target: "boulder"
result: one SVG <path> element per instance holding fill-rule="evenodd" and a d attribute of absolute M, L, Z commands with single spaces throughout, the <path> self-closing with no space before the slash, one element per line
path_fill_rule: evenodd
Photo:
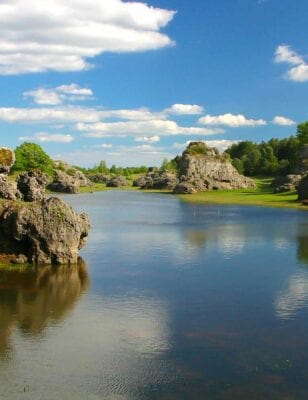
<path fill-rule="evenodd" d="M 175 173 L 167 171 L 154 171 L 148 173 L 134 182 L 134 186 L 138 186 L 143 189 L 156 189 L 173 190 L 178 183 L 178 179 Z"/>
<path fill-rule="evenodd" d="M 1 147 L 0 150 L 0 174 L 8 174 L 13 166 L 15 162 L 15 155 L 14 151 L 10 150 L 10 149 L 5 147 Z"/>
<path fill-rule="evenodd" d="M 298 188 L 298 200 L 302 201 L 306 204 L 307 204 L 308 196 L 308 174 L 305 174 L 299 183 Z"/>
<path fill-rule="evenodd" d="M 178 158 L 180 182 L 189 183 L 196 191 L 219 190 L 224 190 L 250 188 L 255 188 L 256 186 L 253 180 L 240 174 L 227 158 L 219 154 L 218 149 L 208 148 L 205 144 L 205 148 L 202 146 L 203 142 L 192 142 L 184 152 L 182 156 Z"/>
<path fill-rule="evenodd" d="M 77 182 L 78 183 L 80 187 L 84 187 L 92 185 L 91 184 L 91 182 L 89 178 L 85 176 L 85 175 L 82 171 L 76 170 L 76 171 L 72 176 Z"/>
<path fill-rule="evenodd" d="M 197 192 L 197 191 L 190 183 L 186 182 L 180 182 L 182 183 L 177 184 L 175 188 L 174 189 L 174 193 L 177 194 L 192 194 Z"/>
<path fill-rule="evenodd" d="M 123 187 L 128 186 L 128 183 L 126 179 L 122 176 L 116 176 L 107 181 L 106 187 Z"/>
<path fill-rule="evenodd" d="M 111 178 L 111 176 L 106 174 L 101 173 L 97 173 L 95 174 L 91 174 L 87 175 L 88 178 L 91 182 L 98 183 L 106 184 Z"/>
<path fill-rule="evenodd" d="M 293 175 L 289 174 L 289 175 L 278 177 L 273 181 L 272 186 L 274 189 L 274 193 L 281 193 L 296 190 L 299 183 L 301 179 L 301 175 Z"/>
<path fill-rule="evenodd" d="M 29 202 L 36 201 L 40 201 L 44 199 L 46 190 L 46 186 L 49 181 L 48 175 L 41 172 L 35 171 L 25 172 L 20 174 L 17 179 L 17 189 L 21 192 L 23 196 L 23 200 Z"/>
<path fill-rule="evenodd" d="M 13 200 L 17 200 L 22 198 L 22 196 L 17 187 L 16 183 L 9 180 L 7 175 L 5 174 L 0 174 L 0 198 L 2 199 Z"/>
<path fill-rule="evenodd" d="M 14 254 L 17 260 L 23 260 L 35 264 L 62 264 L 77 263 L 78 259 L 78 251 L 84 246 L 89 232 L 90 226 L 89 220 L 86 214 L 78 214 L 68 205 L 63 200 L 52 197 L 41 202 L 25 203 L 19 203 L 11 201 L 4 201 L 0 203 L 0 254 Z"/>
<path fill-rule="evenodd" d="M 80 187 L 80 183 L 78 179 L 75 179 L 75 177 L 68 174 L 62 171 L 58 170 L 57 172 L 56 170 L 55 176 L 53 181 L 48 187 L 50 190 L 54 192 L 67 193 L 75 194 L 79 192 Z"/>

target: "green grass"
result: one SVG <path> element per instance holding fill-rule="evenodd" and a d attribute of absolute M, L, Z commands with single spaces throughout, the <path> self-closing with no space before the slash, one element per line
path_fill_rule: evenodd
<path fill-rule="evenodd" d="M 226 204 L 249 205 L 260 206 L 295 208 L 297 209 L 308 210 L 308 207 L 303 205 L 297 201 L 297 192 L 290 192 L 274 194 L 271 186 L 272 178 L 255 178 L 257 188 L 255 189 L 228 190 L 220 191 L 215 191 L 201 192 L 189 195 L 177 195 L 180 199 L 187 202 L 207 204 Z"/>

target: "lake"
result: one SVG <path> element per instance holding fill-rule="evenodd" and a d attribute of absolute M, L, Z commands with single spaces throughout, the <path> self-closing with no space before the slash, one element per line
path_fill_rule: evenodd
<path fill-rule="evenodd" d="M 0 272 L 0 399 L 46 400 L 105 399 L 109 400 L 180 399 L 237 400 L 307 399 L 308 383 L 308 213 L 296 210 L 235 206 L 198 205 L 181 202 L 175 196 L 131 191 L 105 191 L 107 192 L 64 197 L 76 210 L 88 212 L 93 226 L 88 243 L 81 254 L 84 261 L 76 267 L 17 271 L 13 269 Z"/>

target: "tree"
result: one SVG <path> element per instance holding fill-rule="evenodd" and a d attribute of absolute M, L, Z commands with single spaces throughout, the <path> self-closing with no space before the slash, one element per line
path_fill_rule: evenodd
<path fill-rule="evenodd" d="M 53 170 L 53 161 L 44 151 L 38 144 L 25 142 L 16 148 L 15 151 L 16 161 L 13 170 L 18 171 L 39 170 L 46 173 L 52 174 Z"/>
<path fill-rule="evenodd" d="M 302 123 L 297 126 L 297 137 L 299 140 L 301 145 L 308 144 L 308 121 Z"/>

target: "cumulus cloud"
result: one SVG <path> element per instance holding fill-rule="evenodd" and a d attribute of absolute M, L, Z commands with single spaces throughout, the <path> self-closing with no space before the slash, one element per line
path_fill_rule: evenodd
<path fill-rule="evenodd" d="M 294 121 L 291 119 L 287 118 L 283 116 L 277 116 L 273 119 L 272 123 L 276 125 L 284 126 L 288 126 L 295 125 L 295 121 Z"/>
<path fill-rule="evenodd" d="M 199 123 L 206 125 L 211 125 L 218 126 L 222 125 L 234 128 L 235 127 L 250 127 L 266 125 L 266 121 L 262 119 L 254 120 L 256 119 L 249 119 L 244 116 L 240 114 L 236 115 L 230 113 L 226 113 L 228 114 L 214 116 L 210 115 L 207 115 L 199 119 Z"/>
<path fill-rule="evenodd" d="M 183 115 L 198 115 L 202 114 L 204 110 L 202 106 L 197 105 L 183 104 L 175 104 L 168 108 L 164 111 L 168 114 Z"/>
<path fill-rule="evenodd" d="M 89 99 L 93 94 L 92 90 L 87 88 L 82 88 L 78 85 L 73 83 L 68 85 L 62 85 L 55 88 L 45 89 L 47 88 L 39 88 L 35 90 L 23 92 L 23 97 L 32 97 L 35 103 L 41 105 L 59 105 L 66 101 L 77 101 Z"/>
<path fill-rule="evenodd" d="M 161 136 L 176 135 L 203 135 L 201 136 L 217 134 L 225 132 L 222 129 L 214 128 L 213 129 L 196 127 L 187 127 L 179 126 L 175 121 L 154 119 L 153 120 L 143 121 L 132 121 L 114 122 L 108 123 L 104 122 L 100 122 L 92 124 L 78 123 L 76 127 L 78 130 L 84 132 L 84 136 L 95 138 L 105 137 L 107 135 L 123 135 L 140 136 L 155 135 Z"/>
<path fill-rule="evenodd" d="M 160 137 L 157 135 L 153 136 L 149 136 L 151 137 L 143 136 L 141 137 L 139 136 L 134 139 L 137 142 L 144 142 L 153 143 L 158 142 L 160 141 Z"/>
<path fill-rule="evenodd" d="M 31 141 L 46 143 L 46 142 L 65 143 L 71 143 L 74 139 L 72 135 L 68 134 L 53 134 L 40 132 L 35 134 L 31 136 L 27 136 L 19 137 L 19 140 L 24 141 Z"/>
<path fill-rule="evenodd" d="M 56 71 L 77 71 L 89 69 L 91 65 L 88 60 L 105 52 L 134 52 L 159 49 L 173 44 L 172 40 L 160 31 L 173 19 L 175 12 L 164 9 L 152 7 L 142 2 L 125 2 L 121 0 L 106 0 L 102 1 L 92 0 L 55 0 L 51 3 L 46 0 L 9 0 L 0 3 L 0 74 L 6 75 L 10 74 L 33 73 L 51 70 Z"/>
<path fill-rule="evenodd" d="M 289 69 L 285 75 L 285 78 L 294 81 L 299 82 L 303 82 L 308 81 L 308 63 L 304 59 L 304 57 L 299 54 L 293 50 L 292 50 L 290 46 L 286 45 L 279 45 L 276 50 L 274 59 L 276 63 L 286 63 L 290 65 Z"/>

